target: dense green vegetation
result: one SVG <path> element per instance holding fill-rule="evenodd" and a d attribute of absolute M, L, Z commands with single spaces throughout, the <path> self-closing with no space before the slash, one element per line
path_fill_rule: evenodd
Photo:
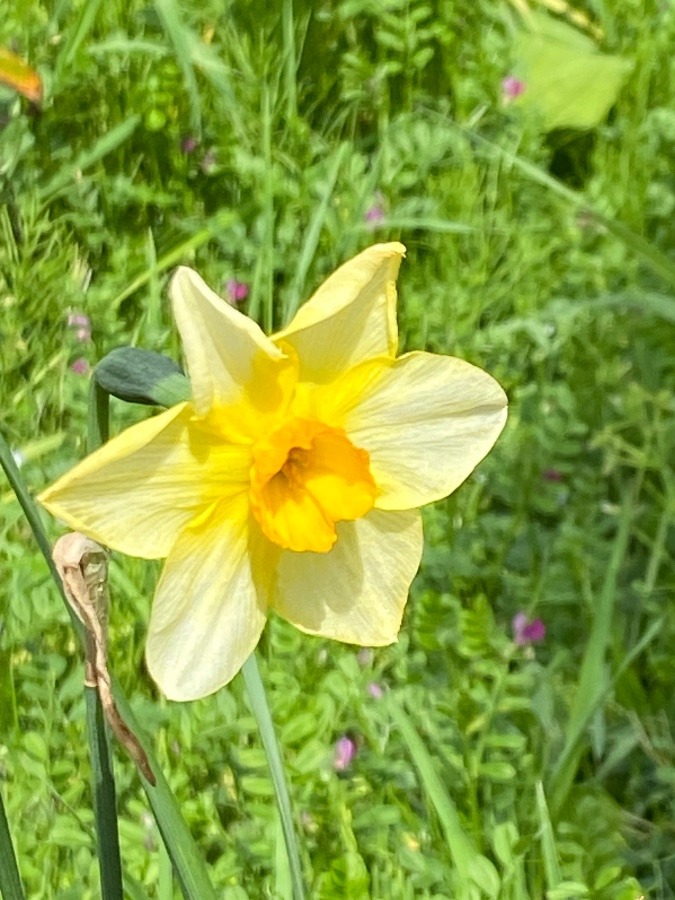
<path fill-rule="evenodd" d="M 241 307 L 269 330 L 281 325 L 332 269 L 371 242 L 400 238 L 409 248 L 400 279 L 400 324 L 405 347 L 459 355 L 489 370 L 507 390 L 511 404 L 507 429 L 488 459 L 455 495 L 425 511 L 426 547 L 398 645 L 368 653 L 304 636 L 273 619 L 261 646 L 263 675 L 286 762 L 311 898 L 639 898 L 675 897 L 675 751 L 674 474 L 675 292 L 674 69 L 675 8 L 655 0 L 588 0 L 582 11 L 602 32 L 600 48 L 633 63 L 615 105 L 594 129 L 545 131 L 536 108 L 502 101 L 502 79 L 512 72 L 520 15 L 507 0 L 335 0 L 268 3 L 68 0 L 0 1 L 0 45 L 20 52 L 45 78 L 45 102 L 37 110 L 4 87 L 0 96 L 0 387 L 2 434 L 23 459 L 22 473 L 35 493 L 85 453 L 88 367 L 124 343 L 180 356 L 164 290 L 173 265 L 186 261 L 223 294 L 232 278 L 251 288 Z M 0 499 L 0 785 L 28 897 L 80 900 L 99 896 L 79 645 L 17 503 L 3 483 Z M 158 566 L 116 557 L 111 562 L 111 664 L 153 743 L 221 897 L 285 897 L 286 877 L 266 760 L 240 679 L 207 700 L 181 706 L 161 700 L 143 668 L 143 643 Z M 131 897 L 180 897 L 132 762 L 121 752 L 115 756 L 122 851 Z M 471 840 L 477 868 L 471 885 L 459 871 L 440 807 L 447 799 Z M 518 610 L 546 623 L 545 641 L 516 645 L 510 625 Z M 422 745 L 392 720 L 373 683 L 389 689 L 407 710 Z M 334 769 L 335 743 L 348 734 L 358 751 L 342 773 Z M 112 404 L 114 430 L 147 414 L 147 409 Z M 67 319 L 75 313 L 91 319 L 91 340 Z M 443 796 L 429 792 L 428 765 L 440 779 Z"/>

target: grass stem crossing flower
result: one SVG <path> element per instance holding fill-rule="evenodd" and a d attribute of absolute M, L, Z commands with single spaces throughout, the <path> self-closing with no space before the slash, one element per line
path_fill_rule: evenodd
<path fill-rule="evenodd" d="M 256 646 L 268 615 L 274 611 L 304 632 L 372 648 L 396 641 L 409 588 L 423 553 L 420 506 L 446 496 L 461 484 L 494 444 L 506 420 L 506 396 L 487 373 L 461 360 L 417 351 L 397 357 L 396 280 L 405 249 L 399 242 L 371 246 L 332 274 L 282 331 L 268 338 L 255 323 L 215 294 L 192 269 L 178 268 L 169 288 L 192 387 L 192 399 L 128 429 L 78 464 L 39 496 L 46 508 L 73 528 L 118 551 L 147 558 L 167 558 L 151 611 L 146 654 L 149 671 L 167 696 L 181 701 L 205 696 L 230 681 Z"/>

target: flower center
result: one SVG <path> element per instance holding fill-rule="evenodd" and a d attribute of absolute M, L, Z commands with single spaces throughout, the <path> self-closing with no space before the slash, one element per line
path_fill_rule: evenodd
<path fill-rule="evenodd" d="M 369 453 L 353 445 L 342 429 L 334 428 L 312 420 L 293 418 L 254 446 L 250 486 L 250 499 L 252 512 L 266 537 L 278 546 L 295 551 L 329 552 L 337 538 L 335 525 L 338 521 L 359 519 L 374 506 L 376 487 L 369 468 Z"/>

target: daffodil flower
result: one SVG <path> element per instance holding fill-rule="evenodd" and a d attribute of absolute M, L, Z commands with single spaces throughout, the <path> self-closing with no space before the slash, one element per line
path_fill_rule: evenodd
<path fill-rule="evenodd" d="M 372 648 L 396 641 L 409 589 L 423 553 L 420 507 L 447 495 L 460 485 L 492 447 L 506 420 L 506 396 L 488 374 L 462 360 L 416 351 L 397 358 L 396 279 L 405 248 L 397 242 L 370 247 L 334 272 L 282 331 L 268 338 L 256 323 L 216 295 L 192 269 L 179 268 L 169 288 L 192 387 L 192 399 L 122 432 L 45 490 L 39 499 L 50 512 L 77 530 L 118 551 L 143 558 L 167 558 L 151 611 L 146 655 L 150 673 L 169 699 L 186 700 L 206 696 L 231 680 L 256 645 L 271 610 L 304 632 Z"/>

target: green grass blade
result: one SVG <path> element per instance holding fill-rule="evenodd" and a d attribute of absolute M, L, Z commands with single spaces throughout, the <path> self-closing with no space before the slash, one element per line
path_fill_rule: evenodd
<path fill-rule="evenodd" d="M 295 43 L 295 34 L 293 4 L 293 0 L 284 0 L 282 10 L 282 26 L 283 48 L 284 84 L 286 104 L 286 117 L 290 123 L 297 118 L 297 92 L 296 85 L 297 59 Z"/>
<path fill-rule="evenodd" d="M 195 134 L 201 134 L 201 100 L 198 85 L 192 63 L 189 34 L 183 22 L 180 7 L 174 0 L 155 0 L 155 8 L 174 50 L 179 67 L 182 71 L 186 89 L 190 98 L 191 121 L 190 125 Z"/>
<path fill-rule="evenodd" d="M 40 190 L 39 198 L 41 202 L 45 204 L 52 200 L 61 191 L 68 188 L 80 174 L 111 152 L 123 144 L 132 134 L 140 122 L 140 116 L 134 114 L 102 136 L 92 148 L 79 154 L 73 162 L 61 168 L 59 172 Z"/>
<path fill-rule="evenodd" d="M 229 211 L 225 212 L 217 216 L 205 227 L 169 251 L 157 260 L 156 264 L 147 268 L 140 274 L 119 294 L 113 298 L 110 305 L 113 310 L 117 310 L 121 303 L 155 277 L 180 262 L 187 255 L 210 240 L 217 233 L 228 227 L 235 220 L 235 216 Z"/>
<path fill-rule="evenodd" d="M 542 852 L 547 890 L 551 890 L 555 888 L 561 883 L 562 879 L 553 827 L 551 821 L 543 785 L 540 780 L 536 782 L 536 805 L 539 822 L 539 835 Z"/>
<path fill-rule="evenodd" d="M 286 116 L 289 122 L 293 122 L 297 117 L 297 91 L 296 87 L 297 59 L 295 43 L 295 34 L 293 4 L 293 0 L 283 0 L 282 15 L 283 60 L 284 74 L 284 85 L 286 104 Z"/>
<path fill-rule="evenodd" d="M 177 800 L 164 776 L 158 760 L 149 741 L 147 741 L 128 701 L 118 684 L 113 678 L 113 692 L 118 709 L 123 719 L 138 739 L 146 754 L 157 783 L 153 786 L 139 774 L 159 830 L 170 858 L 183 895 L 188 900 L 218 900 L 210 879 L 206 865 L 181 813 Z"/>
<path fill-rule="evenodd" d="M 386 229 L 387 234 L 400 231 L 424 231 L 441 234 L 475 234 L 479 232 L 477 228 L 461 222 L 436 217 L 420 216 L 394 216 L 386 216 L 382 227 Z M 372 225 L 364 222 L 358 225 L 356 230 L 360 232 L 372 232 Z"/>
<path fill-rule="evenodd" d="M 447 846 L 461 882 L 476 884 L 490 896 L 498 896 L 499 880 L 493 865 L 479 853 L 471 839 L 464 829 L 457 809 L 438 774 L 431 756 L 407 714 L 392 694 L 386 696 L 386 708 L 401 734 L 416 768 L 425 791 L 437 814 L 445 835 Z"/>
<path fill-rule="evenodd" d="M 326 186 L 320 201 L 312 217 L 295 270 L 295 274 L 283 312 L 284 321 L 288 322 L 295 313 L 300 303 L 305 285 L 306 276 L 317 249 L 321 233 L 329 206 L 341 167 L 349 149 L 349 144 L 344 143 L 339 148 L 327 179 Z"/>
<path fill-rule="evenodd" d="M 87 0 L 81 7 L 76 25 L 70 32 L 59 55 L 57 65 L 57 74 L 70 67 L 80 47 L 92 28 L 102 0 Z"/>
<path fill-rule="evenodd" d="M 11 838 L 8 821 L 1 793 L 0 794 L 0 896 L 5 900 L 25 900 L 16 858 Z"/>
<path fill-rule="evenodd" d="M 244 664 L 242 672 L 250 702 L 264 747 L 274 786 L 288 858 L 294 900 L 303 900 L 305 895 L 300 856 L 293 821 L 291 805 L 282 759 L 255 654 L 252 654 Z"/>
<path fill-rule="evenodd" d="M 97 691 L 85 689 L 87 708 L 87 732 L 92 770 L 92 784 L 101 880 L 102 900 L 122 900 L 123 894 L 115 795 L 115 788 L 104 719 Z M 51 547 L 34 502 L 28 493 L 4 437 L 0 434 L 0 462 L 25 514 L 78 634 L 83 640 L 83 627 L 72 611 L 65 597 L 61 580 L 52 559 Z"/>
<path fill-rule="evenodd" d="M 639 480 L 625 499 L 618 528 L 581 666 L 578 687 L 566 729 L 565 745 L 551 775 L 549 794 L 552 809 L 557 813 L 566 797 L 575 773 L 586 729 L 608 690 L 610 683 L 606 670 L 606 654 L 610 639 L 612 618 L 616 599 L 618 574 L 626 554 Z"/>
<path fill-rule="evenodd" d="M 270 85 L 265 85 L 262 97 L 262 146 L 265 165 L 265 185 L 263 209 L 264 217 L 264 237 L 258 266 L 256 268 L 256 281 L 262 285 L 261 292 L 264 300 L 263 313 L 263 328 L 270 335 L 274 329 L 274 242 L 276 217 L 273 172 L 272 137 L 274 124 L 272 117 L 272 99 Z"/>
<path fill-rule="evenodd" d="M 532 180 L 579 208 L 583 209 L 647 263 L 651 269 L 673 287 L 675 287 L 675 262 L 644 238 L 634 232 L 617 219 L 603 214 L 594 209 L 584 195 L 572 190 L 537 166 L 475 134 L 471 133 L 470 137 L 489 148 L 490 152 L 500 156 L 522 172 Z"/>

